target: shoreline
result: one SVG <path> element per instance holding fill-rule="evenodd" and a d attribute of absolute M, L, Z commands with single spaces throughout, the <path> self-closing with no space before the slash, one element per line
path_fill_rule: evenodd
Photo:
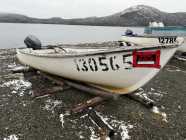
<path fill-rule="evenodd" d="M 77 26 L 86 26 L 95 27 L 93 26 L 98 27 L 123 27 L 138 28 L 143 28 L 147 26 L 126 26 L 112 25 L 98 25 L 84 24 L 67 24 L 53 23 L 38 23 L 24 22 L 0 22 L 0 24 L 3 23 L 4 24 L 8 23 L 9 24 L 34 24 L 38 25 L 36 24 L 47 25 L 62 25 Z"/>

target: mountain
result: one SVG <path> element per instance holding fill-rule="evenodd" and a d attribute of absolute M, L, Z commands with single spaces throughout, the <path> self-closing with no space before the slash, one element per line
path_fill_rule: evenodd
<path fill-rule="evenodd" d="M 170 26 L 181 26 L 186 25 L 186 12 L 184 13 L 170 13 L 164 12 L 152 7 L 143 5 L 137 5 L 139 6 L 134 6 L 127 9 L 123 11 L 109 16 L 96 18 L 97 17 L 92 18 L 82 19 L 71 19 L 72 23 L 82 24 L 95 25 L 93 24 L 100 25 L 121 26 L 146 26 L 150 23 L 148 22 L 156 21 L 160 21 L 164 23 L 165 25 Z"/>
<path fill-rule="evenodd" d="M 31 21 L 30 20 L 30 18 L 26 16 L 18 14 L 6 13 L 0 13 L 0 22 L 8 22 L 23 23 Z"/>
<path fill-rule="evenodd" d="M 160 21 L 164 23 L 165 25 L 170 26 L 182 26 L 186 25 L 186 12 L 172 13 L 170 13 L 164 12 L 152 7 L 143 5 L 137 5 L 124 10 L 124 11 L 119 12 L 109 16 L 101 17 L 93 17 L 83 18 L 69 19 L 65 19 L 58 17 L 57 17 L 46 19 L 33 18 L 26 16 L 18 14 L 2 13 L 0 13 L 0 22 L 6 22 L 27 23 L 35 23 L 54 24 L 60 24 L 81 25 L 89 25 L 110 26 L 146 26 L 150 23 L 148 22 L 156 21 Z"/>

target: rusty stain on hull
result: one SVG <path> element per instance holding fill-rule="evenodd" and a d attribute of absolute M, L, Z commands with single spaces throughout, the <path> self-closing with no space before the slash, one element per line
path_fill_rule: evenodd
<path fill-rule="evenodd" d="M 129 94 L 133 91 L 132 88 L 128 87 L 130 88 L 119 88 L 108 86 L 99 85 L 93 84 L 88 84 L 99 89 L 103 90 L 107 92 L 110 92 L 114 94 Z"/>

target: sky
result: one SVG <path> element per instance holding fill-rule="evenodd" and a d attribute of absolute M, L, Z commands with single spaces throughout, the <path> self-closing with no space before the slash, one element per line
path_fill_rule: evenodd
<path fill-rule="evenodd" d="M 4 12 L 13 13 L 23 14 L 28 16 L 42 18 L 58 17 L 67 18 L 82 18 L 84 17 L 99 16 L 97 17 L 110 15 L 112 14 L 123 11 L 123 10 L 132 6 L 139 5 L 139 4 L 151 6 L 159 9 L 160 10 L 167 12 L 186 12 L 186 0 L 1 0 L 0 7 L 0 12 Z"/>

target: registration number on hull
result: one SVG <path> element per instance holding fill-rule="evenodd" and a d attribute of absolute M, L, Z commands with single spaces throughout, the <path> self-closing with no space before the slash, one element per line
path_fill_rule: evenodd
<path fill-rule="evenodd" d="M 156 51 L 135 51 L 131 54 L 129 55 L 115 55 L 106 57 L 106 56 L 93 57 L 79 58 L 75 58 L 74 61 L 76 70 L 80 72 L 96 72 L 101 71 L 105 72 L 110 71 L 117 71 L 123 69 L 129 70 L 133 68 L 160 68 L 160 50 Z"/>
<path fill-rule="evenodd" d="M 94 57 L 84 58 L 74 59 L 75 65 L 76 65 L 76 69 L 79 71 L 87 72 L 90 71 L 94 72 L 101 71 L 115 71 L 119 70 L 122 66 L 120 64 L 119 65 L 117 59 L 118 61 L 119 56 L 112 56 L 108 57 L 104 56 L 99 56 L 101 57 Z M 124 61 L 126 61 L 125 57 L 121 58 L 123 59 L 123 63 L 127 63 Z"/>
<path fill-rule="evenodd" d="M 177 39 L 177 37 L 160 37 L 158 38 L 159 42 L 159 43 L 164 44 L 172 44 L 176 43 Z"/>

